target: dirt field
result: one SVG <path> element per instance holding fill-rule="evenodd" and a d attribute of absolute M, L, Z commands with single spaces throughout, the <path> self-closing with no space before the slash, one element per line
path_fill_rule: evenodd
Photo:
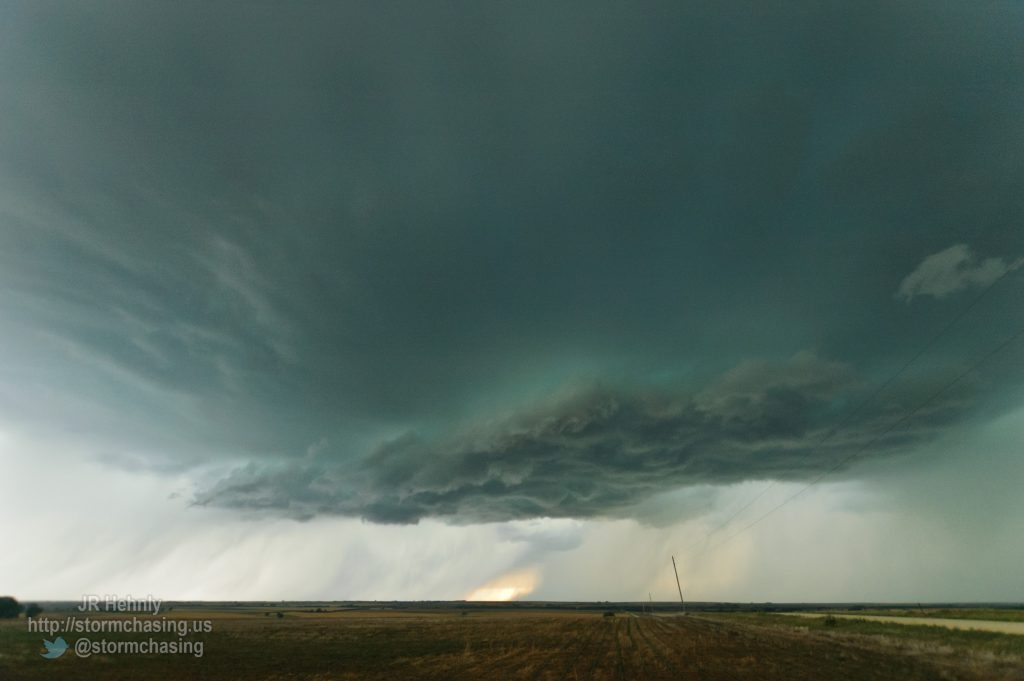
<path fill-rule="evenodd" d="M 1024 679 L 1018 658 L 985 654 L 976 659 L 953 646 L 907 646 L 907 638 L 896 639 L 780 625 L 774 617 L 759 625 L 756 617 L 638 616 L 627 613 L 605 618 L 602 613 L 474 612 L 358 612 L 336 613 L 232 614 L 174 610 L 167 618 L 212 618 L 213 631 L 189 636 L 204 643 L 203 656 L 119 654 L 77 658 L 73 649 L 54 661 L 40 658 L 42 636 L 27 632 L 25 620 L 0 623 L 0 681 L 70 680 L 206 680 L 467 679 L 517 679 L 525 681 L 576 679 L 806 680 Z M 150 637 L 142 634 L 104 634 L 108 639 L 143 640 Z M 152 637 L 169 641 L 177 637 L 161 633 Z M 70 633 L 65 638 L 73 646 L 78 636 Z"/>

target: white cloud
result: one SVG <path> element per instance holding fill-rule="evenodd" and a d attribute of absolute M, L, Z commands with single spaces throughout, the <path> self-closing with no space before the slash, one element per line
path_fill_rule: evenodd
<path fill-rule="evenodd" d="M 1007 273 L 1024 265 L 1024 257 L 1009 263 L 1000 258 L 978 259 L 966 244 L 958 244 L 944 250 L 926 257 L 915 270 L 902 280 L 895 298 L 909 302 L 919 296 L 930 296 L 941 299 L 951 294 L 973 287 L 983 287 L 991 284 Z"/>

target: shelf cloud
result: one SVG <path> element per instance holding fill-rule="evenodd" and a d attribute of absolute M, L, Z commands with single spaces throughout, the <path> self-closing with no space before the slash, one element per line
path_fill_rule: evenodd
<path fill-rule="evenodd" d="M 871 458 L 897 455 L 937 437 L 966 413 L 971 401 L 962 389 L 933 404 L 912 425 L 891 433 L 891 426 L 911 408 L 891 401 L 874 404 L 853 424 L 836 428 L 837 404 L 850 398 L 858 382 L 849 367 L 804 352 L 783 363 L 749 362 L 733 369 L 696 395 L 595 387 L 505 421 L 481 425 L 464 432 L 428 440 L 411 432 L 379 445 L 365 459 L 332 459 L 326 450 L 314 461 L 242 466 L 197 495 L 197 504 L 276 512 L 304 519 L 319 514 L 348 515 L 384 523 L 412 523 L 431 516 L 459 522 L 489 522 L 538 518 L 637 517 L 645 499 L 679 488 L 731 484 L 756 479 L 805 480 L 852 457 Z"/>

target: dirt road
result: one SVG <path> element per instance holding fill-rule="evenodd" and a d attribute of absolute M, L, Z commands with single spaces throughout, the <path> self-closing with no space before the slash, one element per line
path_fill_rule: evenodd
<path fill-rule="evenodd" d="M 911 625 L 922 625 L 939 626 L 962 630 L 976 630 L 1012 634 L 1024 635 L 1024 622 L 1015 622 L 965 619 L 896 616 L 859 615 L 845 614 L 833 614 L 835 618 L 854 619 Z M 823 617 L 827 613 L 801 613 L 784 613 L 788 615 L 808 617 Z"/>

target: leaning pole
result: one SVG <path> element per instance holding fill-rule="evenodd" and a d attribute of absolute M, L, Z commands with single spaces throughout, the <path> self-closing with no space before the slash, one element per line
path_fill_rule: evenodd
<path fill-rule="evenodd" d="M 686 611 L 685 603 L 681 589 L 678 573 L 674 556 L 671 557 L 671 558 L 679 595 L 683 610 L 684 615 Z"/>

